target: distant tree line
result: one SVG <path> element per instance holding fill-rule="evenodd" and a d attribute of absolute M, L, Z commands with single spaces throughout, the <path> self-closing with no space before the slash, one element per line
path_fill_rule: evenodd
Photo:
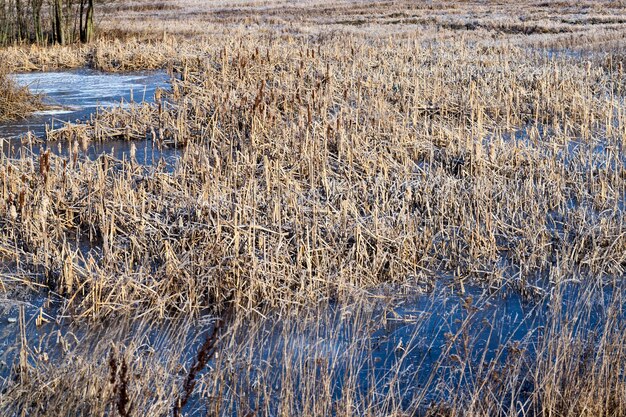
<path fill-rule="evenodd" d="M 94 0 L 0 0 L 0 45 L 4 46 L 19 43 L 26 43 L 47 44 L 52 43 L 63 44 L 75 42 L 90 42 L 94 34 Z"/>

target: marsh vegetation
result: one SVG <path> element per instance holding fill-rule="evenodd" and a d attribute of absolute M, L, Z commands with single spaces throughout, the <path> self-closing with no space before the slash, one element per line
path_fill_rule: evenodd
<path fill-rule="evenodd" d="M 25 117 L 42 108 L 41 98 L 31 93 L 26 86 L 20 86 L 3 72 L 0 72 L 0 121 L 4 122 Z"/>
<path fill-rule="evenodd" d="M 462 2 L 404 3 L 218 3 L 189 1 L 129 2 L 108 7 L 95 43 L 50 48 L 15 46 L 0 50 L 7 72 L 87 67 L 112 72 L 165 68 L 171 76 L 167 88 L 156 90 L 153 101 L 101 109 L 86 122 L 66 124 L 17 157 L 0 152 L 0 287 L 11 323 L 7 323 L 0 409 L 4 415 L 175 415 L 241 415 L 618 416 L 626 416 L 624 268 L 626 264 L 624 138 L 626 131 L 624 56 L 617 42 L 626 30 L 620 3 L 528 3 L 524 13 L 513 2 L 492 6 Z M 136 148 L 147 141 L 157 149 L 175 149 L 176 162 L 140 163 Z M 128 142 L 128 154 L 87 156 L 84 151 L 93 143 Z M 503 17 L 515 9 L 519 18 Z"/>

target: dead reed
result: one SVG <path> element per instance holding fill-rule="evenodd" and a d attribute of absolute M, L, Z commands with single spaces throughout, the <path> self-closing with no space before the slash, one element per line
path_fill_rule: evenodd
<path fill-rule="evenodd" d="M 34 112 L 43 108 L 41 97 L 31 94 L 27 87 L 19 87 L 6 73 L 3 68 L 0 68 L 0 122 L 15 119 L 24 118 Z"/>
<path fill-rule="evenodd" d="M 102 38 L 90 46 L 2 49 L 0 57 L 16 71 L 87 66 L 110 71 L 168 68 L 173 77 L 170 91 L 160 91 L 155 102 L 102 110 L 89 122 L 48 132 L 48 138 L 66 144 L 67 154 L 25 150 L 18 159 L 0 155 L 0 257 L 3 261 L 2 287 L 19 283 L 61 294 L 65 301 L 58 313 L 87 328 L 76 342 L 58 332 L 64 356 L 47 360 L 22 340 L 21 381 L 6 381 L 0 407 L 5 414 L 64 415 L 278 415 L 625 416 L 623 301 L 616 291 L 610 303 L 599 303 L 607 283 L 619 288 L 626 265 L 624 136 L 626 132 L 623 52 L 609 47 L 623 35 L 622 4 L 609 3 L 613 18 L 596 2 L 587 2 L 588 16 L 568 2 L 530 6 L 519 19 L 504 17 L 518 2 L 498 5 L 499 15 L 478 4 L 442 4 L 439 12 L 412 4 L 308 3 L 297 6 L 259 4 L 219 7 L 209 3 L 207 14 L 190 13 L 199 3 L 189 0 L 171 7 L 133 2 L 117 9 L 131 17 L 102 23 L 127 34 L 125 41 Z M 462 294 L 454 302 L 456 328 L 425 336 L 426 322 L 411 317 L 414 333 L 394 348 L 394 360 L 382 373 L 370 338 L 387 319 L 375 305 L 383 285 L 410 292 L 434 290 L 445 279 Z M 522 340 L 503 339 L 495 361 L 488 361 L 477 326 L 484 303 L 469 298 L 465 289 L 474 284 L 521 293 L 525 299 L 548 304 L 545 323 Z M 177 148 L 180 156 L 174 164 L 142 165 L 134 150 L 121 160 L 105 154 L 92 161 L 82 154 L 90 142 L 124 138 L 139 147 Z M 232 302 L 235 316 L 218 341 L 214 333 L 198 350 L 196 321 Z M 410 353 L 442 348 L 441 356 L 431 363 Z M 571 307 L 565 289 L 575 280 L 583 290 Z M 195 16 L 185 23 L 162 18 L 183 9 Z M 154 344 L 150 334 L 181 318 Z M 114 320 L 121 323 L 100 334 L 96 329 Z M 336 307 L 346 322 L 327 315 Z M 489 337 L 499 334 L 487 318 Z M 192 343 L 175 338 L 192 333 Z M 590 318 L 600 309 L 599 323 Z"/>
<path fill-rule="evenodd" d="M 353 287 L 366 288 L 385 282 L 432 281 L 442 274 L 452 274 L 459 283 L 474 279 L 496 285 L 507 279 L 520 290 L 533 292 L 537 281 L 548 272 L 554 283 L 581 269 L 593 276 L 617 276 L 623 272 L 625 257 L 622 221 L 624 180 L 620 138 L 624 129 L 624 109 L 617 98 L 623 78 L 621 66 L 606 67 L 606 58 L 583 64 L 513 48 L 474 50 L 462 42 L 439 48 L 409 40 L 362 41 L 350 36 L 313 48 L 293 39 L 261 47 L 240 43 L 235 54 L 226 46 L 213 46 L 204 52 L 205 59 L 189 58 L 173 72 L 181 75 L 155 104 L 105 110 L 88 125 L 70 126 L 50 134 L 53 138 L 74 143 L 70 157 L 46 156 L 45 168 L 26 157 L 20 160 L 3 159 L 2 205 L 3 251 L 44 274 L 52 289 L 78 293 L 72 304 L 91 317 L 118 311 L 159 311 L 163 317 L 170 308 L 191 312 L 224 300 L 233 290 L 239 306 L 280 305 L 339 296 Z M 105 155 L 93 162 L 80 157 L 80 145 L 113 137 L 154 141 L 155 146 L 186 146 L 172 172 L 165 166 L 143 167 L 131 160 L 117 161 Z M 74 241 L 89 240 L 92 251 L 79 251 Z"/>

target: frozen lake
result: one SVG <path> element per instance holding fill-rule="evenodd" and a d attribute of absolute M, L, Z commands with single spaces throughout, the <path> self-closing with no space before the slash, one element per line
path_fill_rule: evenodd
<path fill-rule="evenodd" d="M 42 94 L 44 103 L 50 108 L 35 113 L 26 119 L 12 121 L 0 125 L 0 138 L 4 138 L 3 150 L 6 155 L 17 156 L 20 149 L 27 146 L 20 140 L 30 131 L 44 142 L 33 145 L 32 150 L 36 153 L 42 148 L 48 148 L 57 153 L 67 153 L 67 144 L 49 143 L 45 141 L 46 129 L 53 129 L 62 127 L 64 123 L 88 122 L 97 111 L 117 106 L 129 106 L 133 103 L 153 102 L 157 89 L 168 89 L 170 76 L 164 71 L 116 74 L 110 74 L 88 69 L 80 69 L 71 71 L 55 72 L 36 72 L 11 75 L 20 86 L 27 86 L 34 94 Z M 130 152 L 131 142 L 118 139 L 101 142 L 91 142 L 83 154 L 92 159 L 103 153 L 111 154 L 115 157 L 121 159 Z M 150 164 L 159 160 L 162 156 L 168 158 L 173 151 L 157 149 L 151 140 L 135 141 L 137 160 L 141 163 Z"/>
<path fill-rule="evenodd" d="M 165 71 L 127 74 L 110 74 L 88 69 L 59 72 L 39 72 L 15 74 L 11 77 L 21 86 L 28 86 L 32 93 L 44 95 L 44 103 L 54 108 L 38 112 L 24 120 L 17 120 L 0 126 L 0 137 L 13 137 L 23 135 L 29 130 L 41 137 L 45 132 L 46 123 L 52 128 L 61 127 L 64 122 L 86 121 L 97 109 L 123 105 L 133 102 L 153 102 L 156 89 L 168 87 L 169 77 Z"/>

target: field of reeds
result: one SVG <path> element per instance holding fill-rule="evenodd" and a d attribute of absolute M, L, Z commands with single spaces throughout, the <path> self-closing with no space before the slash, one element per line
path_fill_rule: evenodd
<path fill-rule="evenodd" d="M 48 146 L 30 141 L 19 154 L 0 151 L 0 303 L 7 321 L 0 353 L 0 414 L 10 416 L 330 416 L 626 416 L 626 309 L 623 278 L 626 265 L 625 53 L 620 44 L 626 34 L 626 6 L 619 2 L 472 3 L 468 2 L 371 2 L 237 3 L 188 1 L 116 2 L 104 6 L 95 42 L 85 45 L 3 48 L 0 54 L 6 73 L 86 67 L 117 72 L 166 68 L 172 85 L 157 94 L 154 102 L 102 109 L 89 120 L 48 132 Z M 0 121 L 16 104 L 41 102 L 2 78 L 15 94 L 0 86 Z M 126 157 L 86 157 L 89 143 L 128 140 Z M 136 156 L 138 146 L 177 151 L 177 160 L 147 164 Z M 3 150 L 16 144 L 3 140 Z"/>

